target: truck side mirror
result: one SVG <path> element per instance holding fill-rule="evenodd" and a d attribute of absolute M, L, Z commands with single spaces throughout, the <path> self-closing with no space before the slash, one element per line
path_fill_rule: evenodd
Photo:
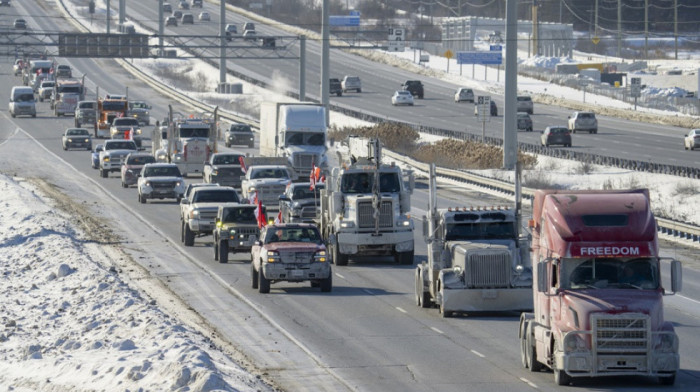
<path fill-rule="evenodd" d="M 682 265 L 680 261 L 676 260 L 672 260 L 671 265 L 671 291 L 674 293 L 681 292 L 682 288 Z"/>
<path fill-rule="evenodd" d="M 551 264 L 547 262 L 541 262 L 537 264 L 537 273 L 538 277 L 537 280 L 537 288 L 538 292 L 543 293 L 547 293 L 548 273 L 548 266 Z"/>
<path fill-rule="evenodd" d="M 188 198 L 185 198 L 181 199 L 181 204 L 190 204 L 190 202 Z"/>
<path fill-rule="evenodd" d="M 423 233 L 423 237 L 427 239 L 429 235 L 429 227 L 428 223 L 429 223 L 427 218 L 424 214 L 423 217 L 422 225 Z"/>
<path fill-rule="evenodd" d="M 279 200 L 282 201 L 287 201 L 287 202 L 291 201 L 290 198 L 283 194 L 282 193 L 279 197 Z"/>

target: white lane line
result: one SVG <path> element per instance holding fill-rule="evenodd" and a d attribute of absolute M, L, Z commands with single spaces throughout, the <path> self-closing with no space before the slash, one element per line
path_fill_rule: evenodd
<path fill-rule="evenodd" d="M 364 289 L 362 290 L 370 295 L 374 295 L 374 294 L 371 290 L 367 289 Z"/>
<path fill-rule="evenodd" d="M 677 297 L 688 300 L 689 301 L 699 304 L 700 304 L 700 301 L 694 299 L 678 294 L 676 294 Z"/>
<path fill-rule="evenodd" d="M 432 330 L 440 334 L 444 334 L 444 332 L 437 328 L 433 327 L 431 327 L 431 331 Z"/>
<path fill-rule="evenodd" d="M 470 350 L 471 352 L 480 357 L 483 358 L 486 356 L 474 350 Z"/>
<path fill-rule="evenodd" d="M 524 382 L 533 388 L 539 389 L 537 385 L 525 378 L 521 377 L 520 380 Z"/>
<path fill-rule="evenodd" d="M 400 307 L 396 307 L 397 310 L 403 313 L 407 313 L 407 311 Z"/>
<path fill-rule="evenodd" d="M 345 277 L 342 275 L 338 273 L 336 273 L 334 274 L 340 278 L 345 280 Z"/>

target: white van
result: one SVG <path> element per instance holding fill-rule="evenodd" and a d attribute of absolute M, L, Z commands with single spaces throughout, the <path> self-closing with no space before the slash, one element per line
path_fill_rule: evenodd
<path fill-rule="evenodd" d="M 15 117 L 19 115 L 25 115 L 33 117 L 36 117 L 36 111 L 34 91 L 31 87 L 23 86 L 14 86 L 11 91 L 11 94 L 9 102 L 9 111 L 12 117 Z"/>

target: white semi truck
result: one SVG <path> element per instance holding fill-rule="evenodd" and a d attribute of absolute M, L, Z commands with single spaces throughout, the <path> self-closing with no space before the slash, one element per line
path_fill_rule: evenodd
<path fill-rule="evenodd" d="M 336 265 L 347 265 L 349 258 L 357 256 L 393 256 L 397 264 L 412 265 L 414 256 L 413 221 L 410 215 L 410 199 L 413 181 L 411 172 L 405 172 L 393 163 L 388 165 L 381 163 L 381 144 L 379 140 L 368 140 L 351 137 L 349 141 L 352 156 L 357 157 L 347 166 L 333 168 L 326 182 L 326 188 L 321 191 L 321 207 L 320 228 L 325 239 L 330 243 L 333 260 Z M 404 175 L 409 176 L 408 181 L 404 181 Z"/>
<path fill-rule="evenodd" d="M 461 207 L 437 208 L 436 166 L 431 163 L 429 177 L 429 202 L 428 215 L 424 219 L 424 234 L 428 248 L 428 261 L 417 266 L 415 273 L 415 297 L 417 305 L 426 308 L 437 305 L 443 317 L 449 317 L 456 312 L 497 312 L 529 310 L 533 308 L 532 281 L 532 269 L 529 254 L 529 238 L 519 235 L 519 208 L 490 206 L 486 207 Z"/>
<path fill-rule="evenodd" d="M 179 116 L 175 117 L 170 106 L 169 111 L 167 134 L 167 143 L 162 142 L 162 132 L 153 132 L 152 145 L 162 147 L 154 153 L 157 160 L 176 164 L 183 176 L 193 173 L 203 173 L 204 164 L 213 153 L 217 152 L 217 139 L 218 135 L 217 118 L 218 106 L 211 116 L 191 117 Z"/>
<path fill-rule="evenodd" d="M 304 180 L 308 178 L 313 166 L 325 169 L 328 165 L 326 153 L 327 149 L 326 144 L 327 133 L 325 109 L 322 105 L 310 103 L 272 102 L 262 102 L 260 114 L 260 156 L 275 157 L 287 157 L 288 164 L 299 177 L 297 178 Z"/>

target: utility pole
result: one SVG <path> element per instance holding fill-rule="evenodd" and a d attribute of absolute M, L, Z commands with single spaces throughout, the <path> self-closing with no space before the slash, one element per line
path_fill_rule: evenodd
<path fill-rule="evenodd" d="M 226 59 L 226 38 L 225 34 L 226 16 L 226 1 L 220 1 L 220 39 L 221 47 L 220 52 L 219 79 L 219 83 L 226 83 L 227 70 Z"/>
<path fill-rule="evenodd" d="M 532 25 L 533 55 L 537 56 L 540 54 L 539 47 L 539 34 L 538 11 L 538 0 L 532 0 Z"/>
<path fill-rule="evenodd" d="M 159 18 L 158 31 L 159 36 L 158 37 L 158 52 L 159 56 L 164 56 L 164 44 L 163 40 L 164 30 L 164 17 L 163 6 L 164 0 L 159 0 L 158 3 L 159 10 L 158 11 Z"/>
<path fill-rule="evenodd" d="M 303 102 L 306 98 L 305 97 L 305 88 L 306 80 L 305 82 L 306 70 L 306 35 L 299 35 L 300 50 L 299 48 L 300 54 L 299 77 L 299 100 Z"/>
<path fill-rule="evenodd" d="M 330 51 L 329 42 L 329 0 L 323 0 L 322 7 L 322 44 L 321 67 L 321 82 L 320 84 L 321 88 L 320 95 L 322 104 L 325 108 L 326 116 L 326 125 L 329 125 L 329 56 L 329 49 Z"/>
<path fill-rule="evenodd" d="M 119 0 L 119 25 L 121 26 L 125 23 L 126 11 L 126 0 Z"/>
<path fill-rule="evenodd" d="M 516 167 L 518 146 L 517 137 L 516 107 L 517 85 L 517 0 L 506 0 L 506 37 L 505 60 L 505 82 L 503 136 L 503 165 L 504 169 L 513 169 Z"/>
<path fill-rule="evenodd" d="M 644 52 L 645 60 L 648 60 L 648 9 L 649 5 L 648 4 L 648 0 L 645 0 L 644 11 L 644 21 L 645 37 Z"/>
<path fill-rule="evenodd" d="M 106 0 L 106 33 L 109 34 L 110 32 L 110 25 L 111 13 L 110 0 Z"/>
<path fill-rule="evenodd" d="M 675 45 L 674 43 L 675 50 L 675 54 L 674 59 L 678 61 L 678 7 L 677 0 L 674 0 L 674 37 Z M 700 90 L 699 93 L 700 95 Z"/>
<path fill-rule="evenodd" d="M 621 57 L 621 51 L 622 31 L 622 26 L 621 19 L 622 13 L 621 0 L 618 0 L 617 24 L 618 25 L 617 46 L 617 57 Z"/>

